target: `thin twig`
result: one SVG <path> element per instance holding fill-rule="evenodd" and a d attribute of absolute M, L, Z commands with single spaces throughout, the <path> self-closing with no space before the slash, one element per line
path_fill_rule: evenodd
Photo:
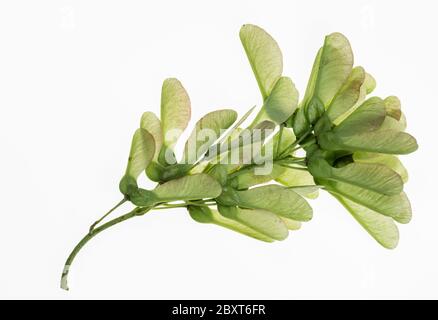
<path fill-rule="evenodd" d="M 98 224 L 109 215 L 114 211 L 128 200 L 126 197 L 125 197 L 104 215 L 99 219 L 92 224 L 89 229 L 90 234 L 94 229 L 97 224 Z"/>
<path fill-rule="evenodd" d="M 277 157 L 279 155 L 279 151 L 281 143 L 283 132 L 284 126 L 283 122 L 280 126 L 279 135 L 278 141 L 276 145 L 276 149 L 274 153 L 275 157 Z"/>

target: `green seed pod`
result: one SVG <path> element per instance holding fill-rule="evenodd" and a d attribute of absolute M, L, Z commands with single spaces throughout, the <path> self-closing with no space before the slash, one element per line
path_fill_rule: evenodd
<path fill-rule="evenodd" d="M 177 161 L 174 153 L 173 150 L 168 147 L 164 146 L 163 146 L 159 153 L 158 160 L 159 163 L 164 166 L 172 165 L 176 163 L 177 163 Z"/>
<path fill-rule="evenodd" d="M 211 223 L 214 221 L 211 210 L 209 208 L 200 206 L 188 206 L 187 208 L 191 217 L 197 222 L 202 223 Z"/>
<path fill-rule="evenodd" d="M 324 113 L 325 112 L 325 108 L 323 104 L 319 98 L 315 97 L 313 97 L 310 101 L 305 107 L 305 115 L 308 122 L 313 125 L 314 124 L 319 120 Z"/>
<path fill-rule="evenodd" d="M 146 173 L 149 179 L 153 181 L 158 182 L 162 181 L 162 176 L 165 169 L 165 167 L 158 163 L 153 161 L 150 164 L 146 169 Z"/>
<path fill-rule="evenodd" d="M 218 165 L 214 165 L 208 172 L 209 175 L 217 180 L 221 185 L 221 186 L 225 186 L 227 182 L 227 174 L 228 176 L 227 170 L 225 166 L 221 164 L 216 164 Z"/>
<path fill-rule="evenodd" d="M 238 201 L 238 195 L 237 191 L 229 186 L 228 187 L 224 187 L 223 190 L 222 194 L 218 197 L 216 199 L 217 203 L 222 205 L 225 206 L 233 206 L 237 205 Z"/>
<path fill-rule="evenodd" d="M 159 182 L 164 182 L 169 181 L 173 179 L 181 177 L 187 174 L 193 166 L 189 164 L 178 164 L 170 166 L 162 166 L 160 163 L 152 162 L 146 170 L 147 175 L 152 181 Z"/>
<path fill-rule="evenodd" d="M 299 108 L 289 122 L 288 126 L 292 127 L 295 135 L 298 139 L 299 138 L 305 134 L 310 128 L 310 124 L 307 119 L 304 113 L 304 109 L 303 108 Z"/>
<path fill-rule="evenodd" d="M 192 164 L 176 164 L 176 165 L 165 167 L 162 173 L 161 177 L 161 181 L 169 181 L 174 179 L 179 178 L 187 174 L 190 169 L 192 168 Z"/>
<path fill-rule="evenodd" d="M 317 136 L 322 133 L 331 130 L 333 125 L 326 113 L 324 113 L 319 119 L 316 123 L 314 127 L 314 131 L 316 136 Z"/>
<path fill-rule="evenodd" d="M 156 201 L 156 197 L 152 191 L 147 190 L 139 188 L 129 194 L 130 200 L 133 204 L 143 207 L 148 207 L 154 205 Z"/>
<path fill-rule="evenodd" d="M 128 195 L 133 192 L 138 188 L 136 180 L 132 177 L 128 175 L 125 175 L 121 180 L 119 184 L 119 188 L 122 194 L 126 196 L 130 196 Z"/>
<path fill-rule="evenodd" d="M 316 152 L 314 157 L 313 155 L 308 161 L 308 167 L 309 171 L 314 177 L 319 178 L 326 178 L 331 177 L 332 173 L 332 168 L 328 162 L 321 156 L 317 153 Z"/>

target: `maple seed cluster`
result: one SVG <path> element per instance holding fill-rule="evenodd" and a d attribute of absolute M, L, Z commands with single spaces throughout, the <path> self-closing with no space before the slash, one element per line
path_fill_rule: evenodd
<path fill-rule="evenodd" d="M 415 138 L 405 132 L 406 122 L 397 97 L 367 97 L 376 87 L 375 79 L 360 66 L 353 66 L 353 54 L 348 39 L 340 33 L 333 33 L 325 37 L 324 43 L 317 53 L 303 98 L 299 99 L 298 92 L 292 80 L 283 74 L 283 58 L 277 42 L 265 31 L 257 26 L 247 24 L 240 29 L 240 39 L 256 79 L 262 98 L 262 105 L 250 124 L 245 124 L 254 107 L 240 118 L 234 110 L 226 109 L 209 112 L 197 122 L 185 146 L 181 161 L 177 161 L 174 146 L 189 123 L 191 111 L 189 95 L 177 79 L 166 79 L 162 85 L 160 119 L 153 112 L 145 112 L 133 137 L 126 171 L 119 184 L 123 198 L 118 204 L 90 227 L 89 231 L 73 250 L 66 261 L 61 280 L 61 287 L 68 290 L 67 277 L 74 258 L 87 242 L 98 234 L 114 225 L 154 210 L 184 208 L 195 221 L 217 225 L 265 242 L 284 240 L 291 230 L 296 230 L 312 218 L 313 212 L 306 199 L 315 199 L 322 189 L 337 199 L 371 236 L 385 248 L 396 248 L 399 238 L 397 223 L 408 223 L 411 218 L 411 207 L 403 188 L 408 178 L 407 171 L 397 156 L 413 152 L 418 148 Z M 127 201 L 136 206 L 129 212 L 105 222 L 106 217 Z M 156 187 L 150 190 L 140 187 L 137 182 L 142 173 L 156 183 Z M 200 132 L 207 129 L 219 137 L 206 142 L 199 139 Z M 232 154 L 243 155 L 235 161 L 226 161 Z M 272 150 L 270 157 L 260 161 L 267 150 Z M 269 164 L 270 170 L 260 171 L 261 167 Z"/>

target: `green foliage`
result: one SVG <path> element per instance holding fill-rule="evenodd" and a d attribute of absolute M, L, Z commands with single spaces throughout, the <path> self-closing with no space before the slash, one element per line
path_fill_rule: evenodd
<path fill-rule="evenodd" d="M 67 288 L 66 279 L 70 264 L 79 250 L 96 234 L 113 225 L 152 210 L 186 208 L 193 219 L 199 223 L 216 225 L 265 242 L 284 240 L 290 231 L 301 229 L 302 223 L 311 220 L 314 213 L 305 198 L 316 199 L 321 188 L 333 196 L 382 247 L 391 249 L 397 246 L 399 238 L 397 223 L 408 223 L 412 216 L 411 205 L 403 189 L 409 175 L 397 155 L 414 152 L 418 147 L 414 137 L 405 132 L 406 120 L 397 96 L 367 98 L 377 85 L 374 78 L 361 67 L 353 67 L 353 54 L 348 39 L 340 33 L 333 33 L 325 37 L 324 43 L 317 53 L 303 99 L 299 103 L 297 90 L 291 79 L 283 74 L 283 57 L 277 42 L 265 31 L 259 27 L 248 24 L 240 29 L 240 38 L 262 96 L 261 108 L 247 129 L 241 127 L 254 108 L 237 120 L 237 112 L 228 108 L 208 113 L 197 122 L 185 145 L 182 160 L 178 162 L 173 148 L 190 121 L 190 98 L 180 82 L 173 78 L 164 80 L 161 95 L 160 120 L 153 112 L 145 112 L 133 137 L 126 170 L 119 185 L 123 200 L 92 226 L 89 233 L 76 247 L 67 260 L 62 279 L 62 287 Z M 97 227 L 100 222 L 127 200 L 137 206 L 134 210 Z M 158 185 L 150 190 L 140 187 L 137 179 L 143 172 Z M 233 157 L 233 151 L 239 156 L 235 163 L 221 163 Z M 264 155 L 270 155 L 261 164 L 257 160 Z M 262 166 L 273 169 L 260 174 Z M 214 138 L 204 136 L 207 128 Z M 241 156 L 250 150 L 249 156 Z"/>
<path fill-rule="evenodd" d="M 206 153 L 211 145 L 216 141 L 209 138 L 209 135 L 203 136 L 202 135 L 204 129 L 207 134 L 214 134 L 215 137 L 219 136 L 222 130 L 228 129 L 237 119 L 237 112 L 233 110 L 225 109 L 211 112 L 207 114 L 196 123 L 195 128 L 192 132 L 185 145 L 183 159 L 187 162 L 194 162 L 199 159 L 198 155 Z"/>
<path fill-rule="evenodd" d="M 136 180 L 141 173 L 145 170 L 151 161 L 154 155 L 155 149 L 155 142 L 153 136 L 149 132 L 141 128 L 136 130 L 132 140 L 131 147 L 128 160 L 128 163 L 125 174 L 120 183 L 120 189 L 123 194 L 127 195 L 132 186 L 136 185 Z"/>
<path fill-rule="evenodd" d="M 269 211 L 260 209 L 246 209 L 235 206 L 226 206 L 218 205 L 219 212 L 222 216 L 235 221 L 246 226 L 247 227 L 254 230 L 259 233 L 274 240 L 284 240 L 288 235 L 288 228 L 282 219 L 275 214 Z"/>
<path fill-rule="evenodd" d="M 258 187 L 243 191 L 237 191 L 237 198 L 236 205 L 247 208 L 268 210 L 282 217 L 288 218 L 300 221 L 309 221 L 312 217 L 312 210 L 308 203 L 304 199 L 291 189 L 277 185 L 267 185 Z"/>
<path fill-rule="evenodd" d="M 242 44 L 250 63 L 263 98 L 264 101 L 270 94 L 276 83 L 281 76 L 283 69 L 283 60 L 281 51 L 276 41 L 266 32 L 261 28 L 254 25 L 247 24 L 241 27 L 240 34 L 239 33 Z"/>
<path fill-rule="evenodd" d="M 350 75 L 353 64 L 353 54 L 349 42 L 345 36 L 339 33 L 333 33 L 325 37 L 323 46 L 319 50 L 314 62 L 311 74 L 306 91 L 305 95 L 301 104 L 305 108 L 308 106 L 310 101 L 316 97 L 327 108 L 334 97 L 342 87 Z"/>

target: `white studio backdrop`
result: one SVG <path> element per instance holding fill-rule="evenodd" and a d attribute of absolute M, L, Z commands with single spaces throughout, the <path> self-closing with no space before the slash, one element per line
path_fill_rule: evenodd
<path fill-rule="evenodd" d="M 0 298 L 55 298 L 59 299 L 92 298 L 196 299 L 225 298 L 295 299 L 308 298 L 438 298 L 438 281 L 436 183 L 436 83 L 438 47 L 436 39 L 438 4 L 434 1 L 132 1 L 3 1 L 0 5 L 0 189 Z M 419 151 L 402 158 L 411 175 L 406 190 L 412 203 L 414 216 L 411 224 L 400 226 L 401 240 L 397 249 L 391 251 L 381 248 L 334 199 L 323 193 L 317 200 L 310 202 L 314 209 L 314 218 L 283 242 L 265 244 L 218 227 L 195 223 L 184 210 L 159 211 L 125 222 L 93 239 L 77 258 L 70 274 L 70 292 L 59 290 L 59 278 L 65 258 L 93 221 L 119 200 L 118 182 L 124 172 L 131 136 L 143 111 L 159 111 L 161 82 L 169 76 L 180 79 L 190 95 L 192 103 L 192 123 L 209 111 L 224 107 L 236 109 L 241 116 L 249 107 L 262 102 L 256 83 L 239 40 L 238 31 L 244 22 L 262 26 L 278 41 L 284 55 L 284 74 L 290 76 L 303 96 L 314 57 L 326 34 L 336 31 L 344 33 L 352 44 L 356 65 L 363 65 L 377 80 L 376 96 L 398 95 L 408 120 L 408 131 L 418 139 Z"/>

